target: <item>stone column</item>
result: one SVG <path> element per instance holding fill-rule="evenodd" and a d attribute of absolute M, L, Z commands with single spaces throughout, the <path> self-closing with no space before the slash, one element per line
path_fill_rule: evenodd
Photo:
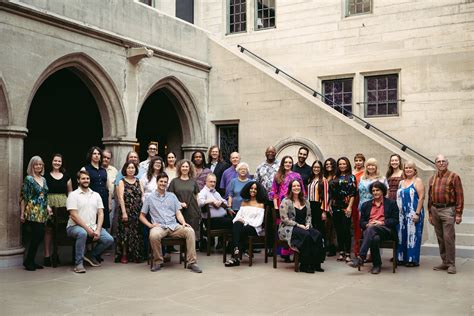
<path fill-rule="evenodd" d="M 205 154 L 206 156 L 207 154 L 208 146 L 204 144 L 199 144 L 195 145 L 191 144 L 183 144 L 181 147 L 183 152 L 184 158 L 189 159 L 190 159 L 193 152 L 199 150 L 203 151 Z"/>
<path fill-rule="evenodd" d="M 111 137 L 109 138 L 103 138 L 102 141 L 106 148 L 112 151 L 113 157 L 111 164 L 120 171 L 125 161 L 127 155 L 129 151 L 133 150 L 134 146 L 137 142 L 137 138 L 121 138 Z"/>
<path fill-rule="evenodd" d="M 13 126 L 0 126 L 0 159 L 3 165 L 0 169 L 0 268 L 12 267 L 22 265 L 24 249 L 22 245 L 20 216 L 19 195 L 23 179 L 23 159 L 24 139 L 27 134 L 27 129 L 23 127 Z"/>

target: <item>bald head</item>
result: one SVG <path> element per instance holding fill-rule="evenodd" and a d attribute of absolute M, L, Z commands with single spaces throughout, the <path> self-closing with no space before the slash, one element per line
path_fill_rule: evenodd
<path fill-rule="evenodd" d="M 276 157 L 276 148 L 273 146 L 268 146 L 265 152 L 266 159 L 268 163 L 273 163 L 275 161 Z"/>

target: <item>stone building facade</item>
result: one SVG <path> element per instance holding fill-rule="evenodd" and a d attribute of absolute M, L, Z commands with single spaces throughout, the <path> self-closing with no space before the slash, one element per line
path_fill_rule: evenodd
<path fill-rule="evenodd" d="M 114 165 L 120 167 L 127 152 L 135 146 L 158 137 L 165 151 L 174 150 L 181 156 L 188 156 L 195 150 L 205 150 L 217 141 L 225 126 L 238 126 L 238 147 L 244 160 L 254 169 L 264 158 L 265 146 L 276 145 L 280 154 L 295 152 L 297 146 L 306 144 L 311 150 L 311 159 L 354 155 L 357 151 L 378 159 L 382 166 L 392 152 L 400 153 L 403 158 L 415 160 L 425 180 L 433 170 L 433 165 L 354 119 L 338 112 L 307 91 L 247 54 L 241 54 L 236 45 L 241 44 L 321 92 L 333 80 L 352 79 L 351 105 L 353 112 L 430 158 L 442 151 L 451 159 L 451 168 L 462 173 L 466 192 L 466 203 L 472 206 L 473 146 L 473 18 L 474 4 L 469 1 L 416 2 L 373 1 L 372 13 L 345 17 L 344 1 L 331 1 L 321 5 L 319 1 L 267 1 L 275 4 L 275 28 L 256 30 L 262 22 L 255 19 L 259 7 L 254 0 L 244 2 L 249 22 L 244 33 L 229 34 L 228 18 L 230 1 L 194 1 L 192 24 L 176 18 L 176 1 L 148 1 L 161 10 L 133 1 L 118 1 L 69 0 L 66 6 L 61 0 L 1 0 L 0 6 L 0 156 L 4 162 L 0 174 L 0 266 L 20 265 L 23 250 L 20 233 L 18 194 L 24 175 L 24 166 L 33 154 L 49 154 L 53 151 L 67 151 L 70 159 L 80 164 L 85 146 L 98 144 L 114 151 Z M 396 116 L 366 117 L 364 98 L 366 77 L 396 74 Z M 67 95 L 76 83 L 78 78 L 84 94 L 91 94 L 90 102 L 66 99 L 52 107 L 53 95 L 63 92 Z M 59 121 L 68 121 L 61 130 L 47 129 Z M 93 120 L 89 112 L 97 111 L 97 119 Z"/>

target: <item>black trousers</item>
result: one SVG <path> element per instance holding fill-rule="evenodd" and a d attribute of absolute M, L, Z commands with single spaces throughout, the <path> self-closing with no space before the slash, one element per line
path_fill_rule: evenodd
<path fill-rule="evenodd" d="M 352 218 L 346 216 L 344 210 L 333 209 L 334 225 L 335 225 L 336 233 L 337 237 L 338 251 L 347 253 L 351 253 L 351 224 Z"/>
<path fill-rule="evenodd" d="M 392 238 L 392 232 L 388 227 L 384 226 L 370 226 L 364 230 L 362 243 L 359 254 L 361 258 L 365 258 L 369 249 L 370 249 L 371 254 L 373 262 L 373 266 L 380 266 L 381 264 L 380 247 L 380 243 L 385 240 L 388 240 Z M 392 259 L 396 261 L 396 258 Z"/>
<path fill-rule="evenodd" d="M 214 229 L 230 229 L 233 227 L 232 218 L 230 215 L 227 215 L 223 217 L 219 217 L 211 218 L 211 228 Z M 207 223 L 207 219 L 203 219 L 205 223 Z"/>
<path fill-rule="evenodd" d="M 319 231 L 324 242 L 326 241 L 326 233 L 325 222 L 321 219 L 323 211 L 321 209 L 321 204 L 320 202 L 310 201 L 312 220 L 312 227 Z"/>
<path fill-rule="evenodd" d="M 248 241 L 248 236 L 257 236 L 257 233 L 254 227 L 249 225 L 245 225 L 241 222 L 240 221 L 236 221 L 233 225 L 233 237 L 232 235 L 234 249 L 236 247 L 237 247 L 241 250 L 245 249 Z"/>
<path fill-rule="evenodd" d="M 24 263 L 25 266 L 30 266 L 35 264 L 35 257 L 39 246 L 44 239 L 45 229 L 45 223 L 42 223 L 30 221 L 25 221 L 23 227 L 25 234 L 25 239 L 29 240 L 29 244 Z"/>

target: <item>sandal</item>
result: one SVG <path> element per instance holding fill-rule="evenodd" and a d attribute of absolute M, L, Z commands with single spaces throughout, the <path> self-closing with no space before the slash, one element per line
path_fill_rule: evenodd
<path fill-rule="evenodd" d="M 225 266 L 228 267 L 239 266 L 240 264 L 240 263 L 239 259 L 235 258 L 231 258 L 225 262 Z"/>
<path fill-rule="evenodd" d="M 344 252 L 340 252 L 338 257 L 337 260 L 338 261 L 343 261 L 344 259 Z"/>

